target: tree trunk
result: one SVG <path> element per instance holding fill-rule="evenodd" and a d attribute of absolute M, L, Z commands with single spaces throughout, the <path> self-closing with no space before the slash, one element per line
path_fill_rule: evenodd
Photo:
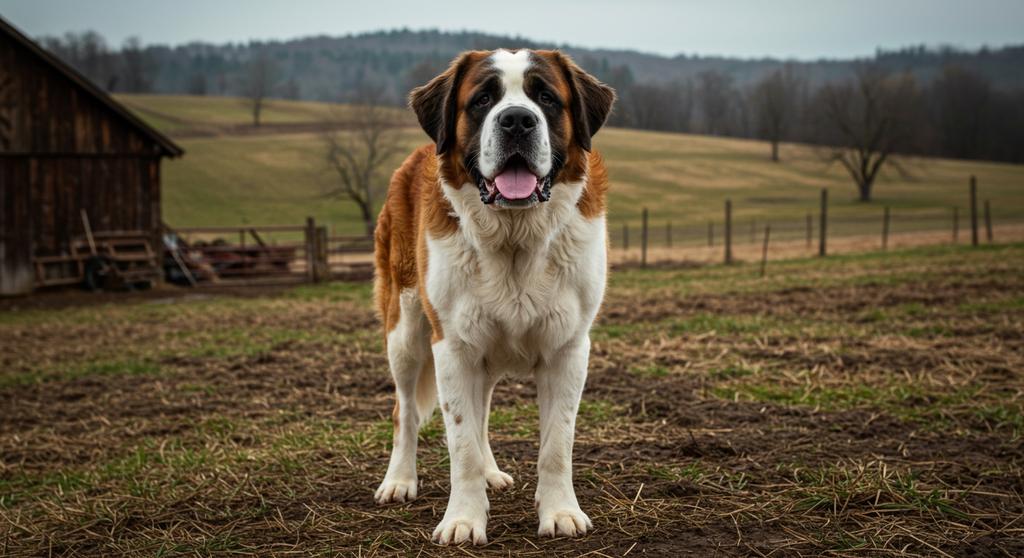
<path fill-rule="evenodd" d="M 779 161 L 778 152 L 778 141 L 774 139 L 771 143 L 771 159 L 774 163 Z"/>
<path fill-rule="evenodd" d="M 858 182 L 859 197 L 859 201 L 866 203 L 871 201 L 871 196 L 872 182 L 867 180 Z"/>
<path fill-rule="evenodd" d="M 370 207 L 367 205 L 362 205 L 362 203 L 360 207 L 362 214 L 363 218 L 366 229 L 366 233 L 368 237 L 373 237 L 375 232 L 375 224 Z"/>

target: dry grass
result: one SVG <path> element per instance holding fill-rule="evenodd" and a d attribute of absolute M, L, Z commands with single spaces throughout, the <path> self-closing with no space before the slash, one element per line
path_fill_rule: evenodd
<path fill-rule="evenodd" d="M 983 162 L 931 159 L 904 160 L 908 175 L 886 170 L 876 186 L 873 204 L 856 202 L 855 187 L 841 166 L 824 164 L 813 147 L 784 144 L 781 163 L 771 163 L 767 142 L 609 128 L 595 136 L 595 145 L 606 159 L 611 178 L 609 219 L 614 234 L 624 221 L 637 226 L 643 206 L 650 208 L 652 222 L 673 221 L 677 227 L 706 225 L 708 219 L 720 219 L 725 198 L 732 199 L 737 224 L 752 219 L 801 224 L 806 212 L 816 212 L 820 188 L 830 188 L 830 210 L 835 218 L 881 218 L 882 205 L 893 206 L 895 227 L 925 208 L 947 212 L 958 205 L 966 231 L 968 176 L 977 175 L 980 200 L 991 199 L 995 223 L 1019 222 L 1024 210 L 1024 166 Z M 350 202 L 323 197 L 333 179 L 323 160 L 323 147 L 318 128 L 332 112 L 343 114 L 353 108 L 323 103 L 274 100 L 266 107 L 265 125 L 254 131 L 244 99 L 224 97 L 130 95 L 118 97 L 145 119 L 177 139 L 187 152 L 183 158 L 164 162 L 164 219 L 175 226 L 298 224 L 309 214 L 343 234 L 359 234 L 363 228 L 356 207 Z M 409 125 L 403 137 L 408 151 L 429 141 L 407 110 L 402 112 Z M 378 179 L 383 184 L 402 160 L 396 157 Z M 864 226 L 848 232 L 832 229 L 837 236 L 875 231 L 875 226 Z M 930 223 L 928 229 L 946 229 L 946 224 Z"/>
<path fill-rule="evenodd" d="M 342 284 L 255 293 L 206 292 L 183 299 L 178 292 L 140 293 L 117 305 L 65 294 L 4 303 L 0 319 L 0 406 L 0 554 L 7 556 L 185 555 L 692 556 L 1018 556 L 1024 554 L 1024 406 L 1021 374 L 1024 369 L 1024 245 L 974 249 L 939 248 L 780 263 L 766 279 L 758 279 L 749 266 L 617 271 L 598 327 L 575 453 L 577 490 L 597 529 L 583 540 L 538 540 L 532 502 L 536 462 L 536 409 L 531 379 L 511 379 L 500 385 L 492 423 L 498 463 L 518 481 L 514 489 L 493 495 L 488 546 L 447 549 L 431 545 L 428 535 L 443 513 L 447 492 L 447 455 L 437 419 L 421 431 L 421 498 L 412 504 L 377 507 L 371 495 L 386 466 L 390 436 L 390 383 L 365 285 Z"/>

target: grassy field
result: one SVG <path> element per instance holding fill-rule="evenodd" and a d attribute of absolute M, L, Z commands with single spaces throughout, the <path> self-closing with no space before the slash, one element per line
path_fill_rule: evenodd
<path fill-rule="evenodd" d="M 436 417 L 421 430 L 420 498 L 411 504 L 377 507 L 372 494 L 386 468 L 390 438 L 391 383 L 367 285 L 343 283 L 272 291 L 156 291 L 101 299 L 68 292 L 5 302 L 0 311 L 0 556 L 140 556 L 246 555 L 605 556 L 823 556 L 1022 556 L 1024 548 L 1024 243 L 975 249 L 946 247 L 780 262 L 759 280 L 752 265 L 616 272 L 597 327 L 575 452 L 575 477 L 581 503 L 596 527 L 584 540 L 539 540 L 533 506 L 537 443 L 535 393 L 532 379 L 509 379 L 498 387 L 492 418 L 492 441 L 499 464 L 517 479 L 514 489 L 492 495 L 487 547 L 444 550 L 428 542 L 447 500 L 448 470 L 441 423 Z"/>
<path fill-rule="evenodd" d="M 251 103 L 244 98 L 208 96 L 203 97 L 180 95 L 117 95 L 117 99 L 143 117 L 147 122 L 168 134 L 189 136 L 240 133 L 252 124 Z M 353 108 L 349 105 L 275 99 L 269 99 L 261 113 L 261 123 L 273 131 L 276 126 L 288 124 L 317 124 L 329 119 L 343 119 Z"/>
<path fill-rule="evenodd" d="M 831 190 L 831 211 L 837 218 L 880 217 L 882 205 L 892 206 L 897 224 L 914 214 L 945 215 L 957 204 L 966 216 L 968 176 L 977 175 L 982 199 L 991 199 L 996 221 L 1024 220 L 1024 166 L 977 162 L 923 159 L 905 161 L 906 175 L 890 170 L 878 181 L 876 201 L 866 205 L 855 201 L 855 189 L 841 167 L 825 165 L 811 147 L 784 144 L 781 164 L 768 161 L 769 148 L 764 142 L 605 128 L 596 138 L 596 146 L 605 154 L 614 184 L 610 192 L 610 220 L 638 222 L 641 207 L 649 207 L 656 222 L 671 220 L 679 227 L 704 225 L 709 219 L 720 219 L 724 199 L 733 199 L 737 221 L 800 221 L 808 211 L 816 211 L 820 187 Z M 332 111 L 343 113 L 350 108 L 309 102 L 271 101 L 265 112 L 266 127 L 253 131 L 244 100 L 229 98 L 170 96 L 119 96 L 149 122 L 175 136 L 188 153 L 182 159 L 165 162 L 164 219 L 178 226 L 300 223 L 309 214 L 347 234 L 362 230 L 353 204 L 323 197 L 333 178 L 323 162 L 320 133 L 301 129 L 319 124 Z M 426 135 L 412 126 L 402 135 L 409 149 L 426 141 Z M 401 157 L 396 157 L 389 169 L 399 165 Z"/>

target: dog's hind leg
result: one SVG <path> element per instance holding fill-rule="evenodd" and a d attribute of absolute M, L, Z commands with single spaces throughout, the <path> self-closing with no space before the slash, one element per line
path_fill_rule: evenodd
<path fill-rule="evenodd" d="M 436 393 L 430 347 L 430 329 L 415 289 L 406 289 L 399 295 L 400 315 L 398 323 L 387 336 L 387 348 L 389 363 L 396 390 L 396 401 L 392 416 L 394 425 L 393 446 L 387 473 L 375 494 L 377 503 L 402 502 L 416 498 L 418 489 L 418 481 L 416 469 L 416 456 L 419 426 L 429 418 L 435 404 Z"/>

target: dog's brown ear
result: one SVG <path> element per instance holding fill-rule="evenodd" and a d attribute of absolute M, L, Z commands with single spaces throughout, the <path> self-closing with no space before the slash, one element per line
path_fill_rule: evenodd
<path fill-rule="evenodd" d="M 451 148 L 455 140 L 455 129 L 458 109 L 457 104 L 458 88 L 472 53 L 464 53 L 454 60 L 446 71 L 434 78 L 425 85 L 415 88 L 410 92 L 409 105 L 414 111 L 422 128 L 435 141 L 437 154 L 444 154 Z"/>
<path fill-rule="evenodd" d="M 576 65 L 574 61 L 565 54 L 557 53 L 558 58 L 563 67 L 572 94 L 571 109 L 575 138 L 578 144 L 585 150 L 589 152 L 591 148 L 591 139 L 604 124 L 610 112 L 616 97 L 615 91 Z"/>

